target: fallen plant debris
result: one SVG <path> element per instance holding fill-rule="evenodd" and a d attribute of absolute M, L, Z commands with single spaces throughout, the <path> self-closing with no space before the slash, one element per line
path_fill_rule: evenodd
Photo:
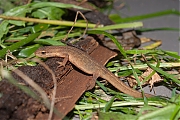
<path fill-rule="evenodd" d="M 157 72 L 154 73 L 151 77 L 152 78 L 145 80 L 147 81 L 144 81 L 146 77 L 147 77 L 151 74 L 152 74 L 153 70 L 152 69 L 148 67 L 144 73 L 140 76 L 139 77 L 141 83 L 142 81 L 142 85 L 146 85 L 149 84 L 152 91 L 153 86 L 155 83 L 163 81 L 163 79 L 159 76 Z M 133 87 L 137 85 L 138 84 L 136 80 L 133 76 L 128 76 L 130 77 L 127 77 L 128 82 L 131 87 Z"/>
<path fill-rule="evenodd" d="M 145 37 L 141 38 L 138 36 L 141 29 L 136 30 L 136 27 L 142 27 L 142 22 L 126 23 L 139 20 L 139 15 L 136 20 L 132 16 L 132 19 L 129 18 L 119 19 L 119 17 L 105 15 L 96 7 L 108 7 L 114 1 L 96 1 L 92 0 L 86 1 L 80 1 L 72 0 L 68 1 L 62 0 L 51 0 L 57 2 L 46 2 L 28 1 L 24 0 L 24 5 L 13 8 L 0 16 L 3 20 L 0 25 L 0 63 L 1 67 L 0 74 L 1 79 L 0 84 L 0 119 L 4 120 L 13 119 L 25 120 L 26 119 L 72 119 L 75 115 L 79 115 L 79 119 L 128 119 L 132 118 L 137 119 L 149 119 L 153 118 L 158 119 L 165 118 L 176 119 L 180 119 L 179 106 L 179 97 L 180 86 L 179 88 L 180 57 L 176 52 L 154 49 L 163 43 L 161 40 L 155 40 Z M 42 59 L 46 65 L 40 65 L 33 61 L 35 57 L 34 53 L 40 46 L 59 45 L 66 45 L 66 44 L 77 48 L 89 54 L 101 64 L 105 66 L 112 72 L 122 80 L 125 81 L 129 79 L 129 82 L 136 83 L 136 89 L 144 93 L 142 88 L 150 83 L 150 90 L 154 86 L 158 86 L 157 82 L 169 88 L 172 92 L 171 97 L 158 95 L 152 92 L 155 96 L 152 98 L 135 98 L 120 92 L 111 85 L 105 80 L 99 79 L 96 81 L 92 81 L 92 75 L 87 74 L 80 70 L 69 62 L 65 66 L 61 66 L 62 58 L 56 58 Z M 175 11 L 158 12 L 159 15 L 173 13 L 171 14 L 179 13 Z M 142 46 L 142 43 L 149 42 L 156 42 L 148 46 Z M 76 12 L 80 12 L 84 15 L 79 16 L 75 20 Z M 32 80 L 35 82 L 34 86 L 28 83 Z M 16 67 L 17 71 L 13 71 L 11 66 Z M 26 76 L 18 75 L 21 71 Z M 94 3 L 96 6 L 91 6 L 89 2 Z M 36 83 L 42 91 L 37 89 Z M 31 78 L 28 82 L 26 77 Z M 129 30 L 122 30 L 127 27 Z M 61 41 L 67 38 L 67 41 Z M 74 28 L 69 31 L 70 27 Z M 117 24 L 119 20 L 121 24 Z M 144 54 L 144 59 L 141 58 Z M 114 34 L 111 30 L 115 31 Z M 109 49 L 115 50 L 115 52 Z"/>

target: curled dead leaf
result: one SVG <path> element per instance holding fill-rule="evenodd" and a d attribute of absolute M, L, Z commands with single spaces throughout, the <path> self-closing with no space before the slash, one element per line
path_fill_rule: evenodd
<path fill-rule="evenodd" d="M 157 72 L 156 72 L 149 78 L 151 79 L 147 79 L 147 81 L 144 81 L 143 85 L 142 83 L 143 86 L 149 84 L 150 85 L 150 89 L 152 90 L 154 83 L 161 82 L 163 79 L 159 76 Z M 152 69 L 148 67 L 144 73 L 140 76 L 138 77 L 141 83 L 144 79 L 145 80 L 145 78 L 149 76 L 151 73 L 152 75 L 153 70 Z M 131 87 L 135 86 L 136 84 L 137 86 L 137 82 L 134 76 L 129 76 L 131 77 L 127 77 L 128 82 Z"/>

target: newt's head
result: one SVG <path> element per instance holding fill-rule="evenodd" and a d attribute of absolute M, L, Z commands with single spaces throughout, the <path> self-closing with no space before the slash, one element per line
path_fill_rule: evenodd
<path fill-rule="evenodd" d="M 50 57 L 59 57 L 60 52 L 60 48 L 59 50 L 60 46 L 46 46 L 44 47 L 40 47 L 37 51 L 36 49 L 35 55 L 39 57 L 45 58 Z"/>

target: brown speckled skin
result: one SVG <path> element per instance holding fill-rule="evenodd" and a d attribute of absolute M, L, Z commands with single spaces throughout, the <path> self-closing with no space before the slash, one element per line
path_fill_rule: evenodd
<path fill-rule="evenodd" d="M 84 52 L 76 48 L 68 46 L 45 46 L 47 47 L 42 47 L 40 48 L 35 52 L 36 56 L 45 58 L 50 57 L 61 57 L 65 58 L 63 63 L 64 65 L 67 61 L 68 60 L 78 68 L 86 73 L 94 75 L 93 76 L 94 80 L 96 80 L 96 78 L 100 77 L 105 79 L 110 83 L 116 88 L 122 92 L 137 98 L 142 98 L 142 93 L 131 88 L 127 86 L 121 81 L 112 73 L 106 68 L 103 66 L 97 63 L 94 59 Z M 151 97 L 153 96 L 149 94 L 145 94 L 146 97 Z"/>

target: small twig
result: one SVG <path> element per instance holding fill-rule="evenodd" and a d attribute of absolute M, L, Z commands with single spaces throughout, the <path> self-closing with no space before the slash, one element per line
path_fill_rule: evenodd
<path fill-rule="evenodd" d="M 5 60 L 7 63 L 7 58 L 9 57 L 14 60 L 17 60 L 17 58 L 13 55 L 12 54 L 9 49 L 8 51 L 7 49 L 7 54 L 5 56 Z"/>
<path fill-rule="evenodd" d="M 70 32 L 71 32 L 75 25 L 77 20 L 78 14 L 80 14 L 86 22 L 86 27 L 84 31 L 82 37 L 81 35 L 78 39 L 74 39 L 77 41 L 83 37 L 86 33 L 88 26 L 88 22 L 84 15 L 79 11 L 77 11 L 74 22 L 71 28 L 68 32 L 65 38 L 62 39 L 65 41 L 67 40 L 65 39 L 67 39 Z"/>
<path fill-rule="evenodd" d="M 52 77 L 54 84 L 54 88 L 52 94 L 53 92 L 51 104 L 50 111 L 49 115 L 48 120 L 51 120 L 53 113 L 54 106 L 55 102 L 55 98 L 57 89 L 57 82 L 54 72 L 44 63 L 38 59 L 34 58 L 33 61 L 37 62 L 43 66 L 52 76 Z"/>

